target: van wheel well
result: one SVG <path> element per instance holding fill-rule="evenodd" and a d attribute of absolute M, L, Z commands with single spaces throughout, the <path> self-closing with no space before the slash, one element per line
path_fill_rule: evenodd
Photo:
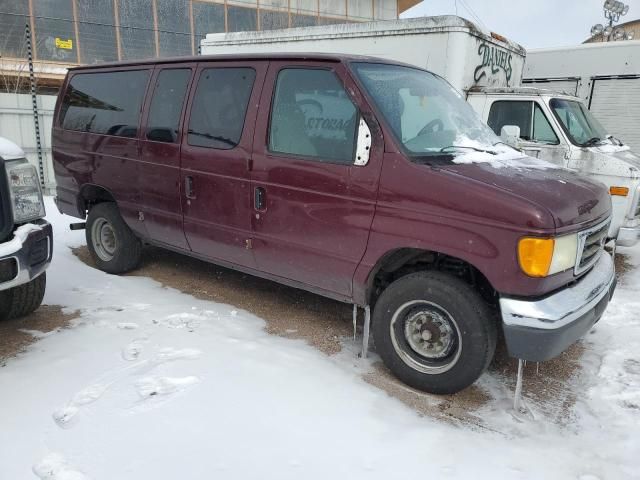
<path fill-rule="evenodd" d="M 438 252 L 409 248 L 403 248 L 388 253 L 380 260 L 370 276 L 367 291 L 367 301 L 373 307 L 380 295 L 388 285 L 400 278 L 413 273 L 421 271 L 432 270 L 444 272 L 461 279 L 473 287 L 491 307 L 498 308 L 498 298 L 497 293 L 488 280 L 478 269 L 464 260 Z"/>
<path fill-rule="evenodd" d="M 86 215 L 91 208 L 93 206 L 100 203 L 109 202 L 116 203 L 115 199 L 109 191 L 102 187 L 89 184 L 90 185 L 85 185 L 81 188 L 78 200 L 79 211 L 84 213 Z"/>

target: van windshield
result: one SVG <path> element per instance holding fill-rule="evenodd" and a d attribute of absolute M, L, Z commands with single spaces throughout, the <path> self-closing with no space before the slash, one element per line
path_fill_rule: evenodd
<path fill-rule="evenodd" d="M 419 69 L 395 65 L 366 63 L 353 63 L 354 70 L 394 133 L 410 154 L 424 156 L 460 153 L 464 149 L 471 149 L 481 151 L 490 150 L 501 141 L 480 119 L 470 105 L 445 81 L 436 75 Z"/>
<path fill-rule="evenodd" d="M 604 128 L 585 106 L 581 102 L 563 99 L 553 98 L 550 102 L 550 106 L 554 114 L 561 124 L 563 129 L 571 141 L 576 145 L 585 147 L 594 146 L 606 141 L 607 134 Z"/>

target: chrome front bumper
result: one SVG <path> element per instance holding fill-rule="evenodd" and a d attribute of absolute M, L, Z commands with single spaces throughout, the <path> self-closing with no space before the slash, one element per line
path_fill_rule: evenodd
<path fill-rule="evenodd" d="M 505 339 L 511 356 L 531 361 L 543 361 L 555 357 L 580 338 L 600 319 L 608 304 L 616 284 L 614 263 L 610 254 L 603 252 L 591 270 L 576 283 L 558 292 L 538 300 L 531 300 L 501 297 L 500 302 Z"/>
<path fill-rule="evenodd" d="M 631 247 L 637 244 L 640 240 L 640 224 L 635 226 L 624 226 L 620 227 L 616 240 L 616 245 L 626 247 Z"/>
<path fill-rule="evenodd" d="M 47 221 L 39 221 L 38 225 L 41 229 L 32 231 L 16 251 L 6 255 L 0 256 L 0 268 L 4 269 L 2 273 L 12 271 L 12 276 L 8 278 L 4 278 L 0 279 L 0 291 L 7 290 L 27 283 L 39 276 L 47 269 L 51 262 L 53 247 L 53 240 L 52 227 Z"/>

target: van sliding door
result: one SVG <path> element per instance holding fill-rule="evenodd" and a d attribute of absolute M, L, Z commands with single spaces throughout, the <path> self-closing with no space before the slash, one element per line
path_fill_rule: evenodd
<path fill-rule="evenodd" d="M 183 65 L 177 66 L 166 65 L 157 67 L 149 90 L 151 94 L 147 102 L 146 115 L 144 122 L 145 127 L 140 144 L 143 174 L 139 178 L 143 204 L 144 221 L 150 240 L 183 249 L 188 249 L 183 229 L 183 218 L 180 183 L 180 147 L 181 121 L 190 84 L 196 65 Z"/>
<path fill-rule="evenodd" d="M 209 259 L 238 266 L 254 268 L 255 263 L 251 247 L 251 227 L 252 203 L 249 170 L 254 129 L 260 94 L 268 62 L 204 62 L 199 65 L 187 115 L 182 140 L 181 169 L 182 203 L 185 235 L 192 251 Z"/>

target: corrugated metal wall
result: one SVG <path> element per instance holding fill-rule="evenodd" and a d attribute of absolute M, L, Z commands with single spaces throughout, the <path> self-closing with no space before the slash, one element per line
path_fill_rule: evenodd
<path fill-rule="evenodd" d="M 29 161 L 37 167 L 38 161 L 31 95 L 25 94 L 0 93 L 0 136 L 7 138 L 20 146 L 25 152 Z M 38 95 L 39 118 L 44 162 L 44 181 L 47 192 L 52 193 L 55 186 L 55 181 L 51 157 L 51 134 L 53 114 L 56 96 L 50 95 Z"/>
<path fill-rule="evenodd" d="M 640 151 L 640 78 L 615 78 L 613 79 L 598 79 L 594 80 L 592 96 L 590 102 L 590 109 L 599 121 L 603 124 L 607 131 L 627 144 L 636 152 Z"/>

